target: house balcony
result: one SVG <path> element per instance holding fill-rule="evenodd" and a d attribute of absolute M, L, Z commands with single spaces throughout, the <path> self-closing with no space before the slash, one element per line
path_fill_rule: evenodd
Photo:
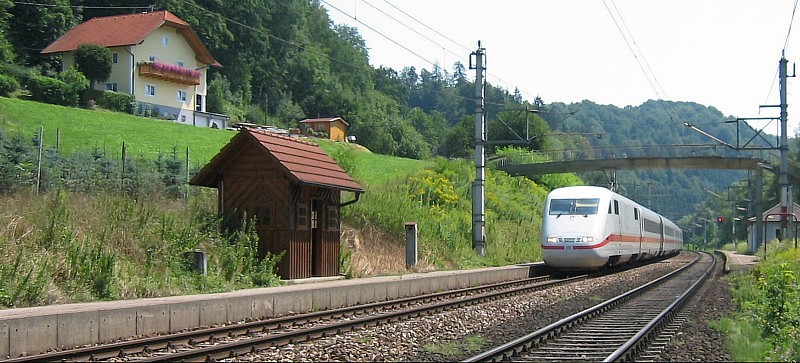
<path fill-rule="evenodd" d="M 182 67 L 175 65 L 157 62 L 141 62 L 138 64 L 139 68 L 139 75 L 141 76 L 154 78 L 182 84 L 193 85 L 200 85 L 200 73 L 199 71 Z"/>

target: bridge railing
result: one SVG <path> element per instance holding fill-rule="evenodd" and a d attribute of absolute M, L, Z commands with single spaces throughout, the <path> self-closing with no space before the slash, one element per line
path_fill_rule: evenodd
<path fill-rule="evenodd" d="M 700 156 L 714 156 L 734 158 L 756 158 L 775 165 L 779 162 L 779 157 L 770 150 L 737 150 L 721 145 L 650 145 L 646 146 L 633 146 L 598 148 L 572 149 L 530 152 L 506 155 L 502 157 L 492 158 L 491 162 L 496 166 L 543 163 L 548 162 L 587 160 L 597 160 L 651 157 L 670 158 Z"/>

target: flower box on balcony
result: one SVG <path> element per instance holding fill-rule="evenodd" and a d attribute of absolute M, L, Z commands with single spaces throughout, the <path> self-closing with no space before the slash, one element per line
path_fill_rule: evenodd
<path fill-rule="evenodd" d="M 196 70 L 186 68 L 175 65 L 158 62 L 139 62 L 139 75 L 149 77 L 185 84 L 198 85 L 200 84 L 200 72 Z"/>

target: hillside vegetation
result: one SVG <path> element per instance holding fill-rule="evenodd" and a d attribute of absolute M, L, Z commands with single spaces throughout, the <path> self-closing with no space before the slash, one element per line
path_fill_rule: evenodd
<path fill-rule="evenodd" d="M 0 161 L 0 184 L 9 186 L 0 198 L 3 224 L 0 235 L 0 304 L 13 307 L 67 302 L 146 297 L 209 292 L 281 284 L 273 272 L 275 255 L 262 260 L 253 255 L 256 234 L 247 228 L 225 234 L 216 215 L 216 190 L 185 185 L 186 168 L 181 156 L 163 152 L 167 149 L 192 150 L 192 168 L 202 167 L 231 138 L 233 132 L 193 127 L 110 112 L 74 109 L 0 97 Z M 413 270 L 450 269 L 540 261 L 539 243 L 542 203 L 549 189 L 524 178 L 513 178 L 492 169 L 487 172 L 487 257 L 478 256 L 471 248 L 471 185 L 475 174 L 471 161 L 438 159 L 416 160 L 376 154 L 357 146 L 314 139 L 367 190 L 359 202 L 342 209 L 343 239 L 341 271 L 351 277 L 406 273 L 403 249 L 404 222 L 418 222 L 420 265 Z M 44 137 L 48 158 L 44 159 L 40 194 L 36 194 L 37 136 L 40 127 L 59 130 L 59 152 L 54 151 L 55 139 Z M 200 249 L 208 254 L 208 272 L 204 276 L 187 270 L 183 253 Z M 133 163 L 121 160 L 121 141 L 143 150 Z M 581 182 L 571 175 L 553 176 L 550 187 Z M 4 166 L 12 158 L 18 159 L 11 174 Z M 95 152 L 102 139 L 107 152 Z M 143 175 L 127 175 L 133 170 Z"/>

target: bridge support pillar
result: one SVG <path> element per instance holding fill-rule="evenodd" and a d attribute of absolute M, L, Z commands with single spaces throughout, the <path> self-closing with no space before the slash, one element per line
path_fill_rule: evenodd
<path fill-rule="evenodd" d="M 763 242 L 764 237 L 763 204 L 763 169 L 759 167 L 755 169 L 754 194 L 755 231 L 754 234 L 752 244 L 749 248 L 751 252 L 755 253 Z"/>

